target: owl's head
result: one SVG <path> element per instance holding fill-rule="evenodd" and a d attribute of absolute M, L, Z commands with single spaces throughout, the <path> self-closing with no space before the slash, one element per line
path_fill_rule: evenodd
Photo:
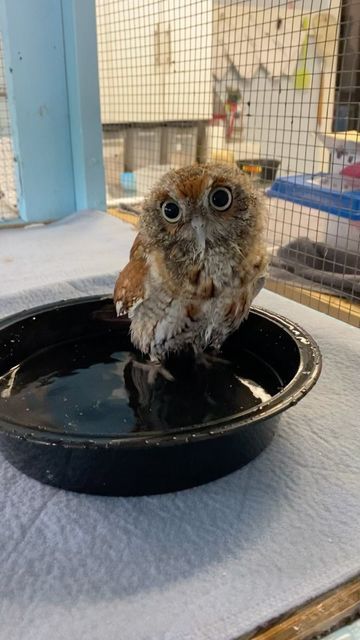
<path fill-rule="evenodd" d="M 192 259 L 203 258 L 207 251 L 220 244 L 227 243 L 228 249 L 241 247 L 245 253 L 253 238 L 263 230 L 263 205 L 249 178 L 232 165 L 218 164 L 199 164 L 171 171 L 164 175 L 151 191 L 144 204 L 140 228 L 150 246 L 162 248 L 166 251 L 172 251 L 175 246 L 177 251 Z"/>

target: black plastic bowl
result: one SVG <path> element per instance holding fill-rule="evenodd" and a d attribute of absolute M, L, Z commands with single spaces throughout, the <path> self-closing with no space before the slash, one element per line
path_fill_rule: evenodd
<path fill-rule="evenodd" d="M 158 376 L 153 384 L 148 383 L 148 371 L 142 367 L 130 344 L 128 320 L 115 320 L 112 303 L 107 298 L 94 297 L 49 305 L 0 321 L 0 447 L 6 458 L 18 469 L 42 482 L 74 491 L 111 495 L 137 495 L 167 492 L 191 487 L 220 477 L 244 465 L 260 453 L 271 440 L 276 424 L 275 416 L 300 400 L 314 385 L 321 372 L 321 355 L 314 340 L 299 327 L 278 315 L 259 309 L 252 308 L 248 320 L 226 341 L 221 359 L 201 363 L 188 356 L 173 358 L 166 365 L 176 381 Z"/>

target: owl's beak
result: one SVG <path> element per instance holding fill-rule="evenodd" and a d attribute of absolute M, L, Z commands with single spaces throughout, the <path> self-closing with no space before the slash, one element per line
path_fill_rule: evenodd
<path fill-rule="evenodd" d="M 195 215 L 191 221 L 191 225 L 195 231 L 196 237 L 200 250 L 203 251 L 205 250 L 206 239 L 205 228 L 205 222 L 203 218 L 199 215 Z"/>

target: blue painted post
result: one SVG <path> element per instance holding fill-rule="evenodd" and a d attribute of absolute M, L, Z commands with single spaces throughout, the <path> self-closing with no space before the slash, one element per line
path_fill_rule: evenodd
<path fill-rule="evenodd" d="M 75 0 L 68 4 L 81 6 L 85 27 L 80 26 L 78 19 L 73 21 L 73 30 L 65 35 L 65 30 L 70 24 L 71 7 L 59 0 L 1 0 L 0 7 L 1 30 L 3 35 L 5 66 L 14 148 L 17 166 L 20 216 L 26 221 L 42 221 L 60 218 L 79 209 L 104 207 L 104 190 L 100 124 L 99 120 L 97 66 L 92 66 L 91 73 L 86 75 L 83 67 L 85 38 L 88 37 L 88 60 L 96 60 L 96 35 L 94 25 L 94 0 L 79 1 Z M 82 95 L 83 90 L 97 104 L 85 108 Z M 95 87 L 90 88 L 86 85 L 92 77 Z M 95 118 L 93 132 L 90 125 L 91 118 Z M 76 79 L 80 80 L 80 87 L 76 88 Z M 80 70 L 72 68 L 79 62 Z"/>
<path fill-rule="evenodd" d="M 98 71 L 95 4 L 94 0 L 79 1 L 75 0 L 62 0 L 66 67 L 73 158 L 77 209 L 106 209 L 102 147 L 102 135 L 100 109 Z"/>
<path fill-rule="evenodd" d="M 59 0 L 33 0 L 29 2 L 18 0 L 1 0 L 1 28 L 3 36 L 5 68 L 15 156 L 17 164 L 19 204 L 20 216 L 27 221 L 42 221 L 60 217 L 75 210 L 74 184 L 68 106 L 67 86 L 65 72 L 61 5 Z"/>

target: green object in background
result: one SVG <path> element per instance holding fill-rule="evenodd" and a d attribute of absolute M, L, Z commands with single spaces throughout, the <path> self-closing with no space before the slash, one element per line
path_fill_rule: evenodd
<path fill-rule="evenodd" d="M 300 54 L 299 63 L 296 70 L 295 75 L 294 83 L 295 89 L 301 90 L 305 90 L 311 88 L 311 73 L 307 66 L 307 62 L 308 44 L 309 36 L 306 32 L 303 43 L 301 47 Z M 301 27 L 303 31 L 308 31 L 309 27 L 309 18 L 303 18 Z"/>

